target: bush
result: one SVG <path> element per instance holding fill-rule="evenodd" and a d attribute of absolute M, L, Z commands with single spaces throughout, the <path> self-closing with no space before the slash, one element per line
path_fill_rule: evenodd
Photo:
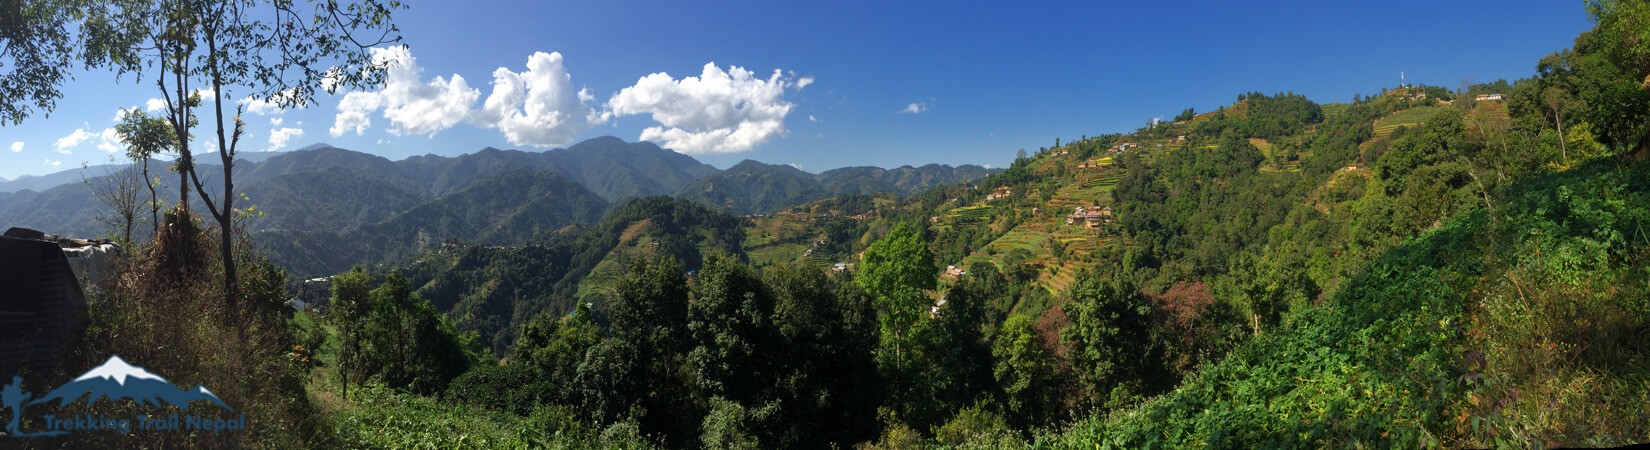
<path fill-rule="evenodd" d="M 537 406 L 551 398 L 555 387 L 542 381 L 542 374 L 534 368 L 519 364 L 479 366 L 454 379 L 447 388 L 445 398 L 450 401 L 501 411 L 525 415 L 532 413 Z"/>

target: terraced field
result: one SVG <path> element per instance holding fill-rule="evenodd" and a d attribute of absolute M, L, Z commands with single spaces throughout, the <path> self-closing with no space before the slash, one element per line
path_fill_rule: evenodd
<path fill-rule="evenodd" d="M 1078 206 L 1094 206 L 1104 198 L 1106 193 L 1114 189 L 1117 183 L 1123 176 L 1124 172 L 1120 170 L 1107 170 L 1097 175 L 1087 175 L 1079 176 L 1077 182 L 1062 187 L 1052 196 L 1049 205 L 1044 209 L 1049 209 L 1061 215 L 1068 214 L 1071 208 Z"/>
<path fill-rule="evenodd" d="M 760 266 L 797 260 L 805 255 L 809 246 L 797 243 L 786 243 L 784 244 L 771 245 L 753 249 L 747 249 L 746 252 L 753 264 Z"/>
<path fill-rule="evenodd" d="M 996 210 L 996 207 L 985 205 L 977 205 L 973 206 L 966 206 L 953 209 L 947 212 L 943 219 L 949 223 L 958 224 L 971 224 L 988 223 Z"/>
<path fill-rule="evenodd" d="M 1366 145 L 1377 140 L 1388 138 L 1399 126 L 1415 127 L 1434 117 L 1446 108 L 1442 106 L 1428 106 L 1415 108 L 1399 111 L 1379 119 L 1374 124 L 1374 138 L 1366 142 Z"/>

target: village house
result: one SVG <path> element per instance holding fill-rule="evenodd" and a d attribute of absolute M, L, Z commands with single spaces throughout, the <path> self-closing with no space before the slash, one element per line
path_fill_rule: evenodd
<path fill-rule="evenodd" d="M 1085 226 L 1089 228 L 1098 228 L 1104 223 L 1109 223 L 1112 219 L 1112 208 L 1108 206 L 1098 210 L 1092 209 L 1085 211 L 1084 216 Z"/>
<path fill-rule="evenodd" d="M 1499 101 L 1503 100 L 1502 94 L 1479 94 L 1474 98 L 1478 101 Z"/>
<path fill-rule="evenodd" d="M 954 265 L 948 265 L 945 272 L 945 276 L 952 279 L 955 279 L 967 274 L 967 272 L 960 268 Z"/>
<path fill-rule="evenodd" d="M 993 193 L 987 195 L 985 199 L 987 201 L 991 201 L 996 199 L 1009 197 L 1012 192 L 1008 186 L 1000 186 L 995 189 Z"/>

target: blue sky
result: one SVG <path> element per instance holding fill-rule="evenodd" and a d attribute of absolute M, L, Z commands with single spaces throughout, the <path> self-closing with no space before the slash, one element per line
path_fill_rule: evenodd
<path fill-rule="evenodd" d="M 1007 164 L 1019 148 L 1031 150 L 1084 135 L 1133 131 L 1153 117 L 1171 117 L 1186 107 L 1209 111 L 1248 91 L 1301 93 L 1321 103 L 1342 102 L 1396 85 L 1402 70 L 1411 82 L 1457 87 L 1464 78 L 1479 82 L 1527 77 L 1540 56 L 1569 46 L 1590 25 L 1580 2 L 1273 2 L 801 2 L 482 1 L 416 2 L 397 16 L 408 50 L 380 52 L 400 63 L 399 82 L 379 91 L 325 96 L 307 109 L 251 114 L 244 151 L 289 150 L 320 142 L 397 159 L 420 154 L 457 155 L 488 146 L 541 151 L 602 135 L 651 140 L 724 168 L 746 158 L 798 166 L 812 172 L 852 165 Z M 0 177 L 48 173 L 106 161 L 121 144 L 107 138 L 118 108 L 144 105 L 157 94 L 151 80 L 118 79 L 101 71 L 80 73 L 50 116 L 37 115 L 16 126 L 0 127 Z"/>

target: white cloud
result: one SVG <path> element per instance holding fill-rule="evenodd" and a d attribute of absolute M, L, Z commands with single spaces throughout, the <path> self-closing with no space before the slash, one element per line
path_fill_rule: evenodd
<path fill-rule="evenodd" d="M 148 112 L 158 112 L 166 109 L 166 102 L 157 98 L 150 98 L 145 103 L 145 110 Z"/>
<path fill-rule="evenodd" d="M 306 103 L 296 98 L 296 88 L 280 91 L 266 99 L 249 96 L 242 99 L 240 103 L 245 105 L 247 112 L 258 115 L 280 114 L 284 112 L 284 108 L 280 104 L 287 103 L 298 108 L 304 108 L 308 106 Z"/>
<path fill-rule="evenodd" d="M 917 114 L 925 112 L 929 109 L 929 105 L 927 103 L 919 102 L 913 102 L 915 103 L 910 103 L 896 113 L 903 114 Z"/>
<path fill-rule="evenodd" d="M 83 127 L 75 130 L 70 134 L 56 140 L 53 145 L 55 150 L 59 153 L 64 154 L 71 154 L 73 149 L 95 136 Z"/>
<path fill-rule="evenodd" d="M 99 133 L 99 142 L 97 146 L 98 149 L 112 154 L 120 151 L 124 149 L 124 140 L 120 138 L 115 129 L 111 128 L 106 128 Z"/>
<path fill-rule="evenodd" d="M 380 97 L 377 93 L 361 92 L 350 92 L 341 99 L 338 106 L 339 112 L 335 118 L 335 123 L 329 130 L 330 134 L 335 137 L 340 136 L 352 128 L 357 135 L 362 134 L 371 123 L 370 114 L 381 107 Z"/>
<path fill-rule="evenodd" d="M 493 73 L 493 90 L 481 108 L 472 114 L 471 121 L 479 126 L 499 129 L 512 144 L 545 147 L 566 145 L 592 126 L 606 120 L 585 104 L 595 98 L 587 88 L 575 91 L 562 56 L 559 52 L 536 52 L 528 58 L 527 70 L 518 73 L 504 67 L 497 68 Z"/>
<path fill-rule="evenodd" d="M 14 141 L 10 146 L 11 152 L 15 153 L 19 153 L 24 149 L 25 143 L 21 141 Z"/>
<path fill-rule="evenodd" d="M 196 89 L 193 93 L 200 96 L 203 102 L 210 102 L 215 101 L 215 91 L 211 89 Z"/>
<path fill-rule="evenodd" d="M 304 136 L 305 132 L 301 128 L 283 127 L 272 129 L 269 138 L 269 146 L 265 151 L 274 151 L 286 147 L 291 140 Z"/>
<path fill-rule="evenodd" d="M 661 125 L 644 129 L 639 139 L 661 141 L 668 147 L 686 154 L 731 153 L 747 151 L 775 137 L 785 135 L 784 118 L 795 106 L 783 99 L 785 89 L 802 84 L 776 70 L 767 79 L 757 78 L 753 72 L 736 65 L 725 71 L 712 63 L 707 63 L 699 77 L 687 77 L 677 80 L 665 73 L 656 73 L 640 78 L 635 85 L 620 90 L 607 103 L 609 110 L 603 118 L 621 115 L 648 114 Z"/>
<path fill-rule="evenodd" d="M 809 116 L 808 114 L 807 120 L 810 122 L 818 122 L 819 120 L 815 116 L 810 114 Z"/>
<path fill-rule="evenodd" d="M 48 158 L 45 160 L 44 164 L 51 167 L 58 167 L 62 165 L 62 161 L 52 160 Z"/>
<path fill-rule="evenodd" d="M 361 135 L 370 124 L 370 115 L 380 109 L 391 125 L 389 131 L 397 135 L 435 134 L 456 124 L 464 119 L 480 96 L 479 90 L 470 88 L 461 75 L 452 75 L 450 79 L 437 77 L 425 83 L 421 78 L 422 70 L 406 46 L 371 49 L 374 64 L 389 64 L 384 87 L 380 91 L 350 92 L 341 100 L 334 125 L 329 131 L 336 137 L 351 129 Z"/>
<path fill-rule="evenodd" d="M 810 76 L 799 78 L 799 80 L 796 83 L 795 87 L 798 91 L 814 83 L 815 79 Z"/>

